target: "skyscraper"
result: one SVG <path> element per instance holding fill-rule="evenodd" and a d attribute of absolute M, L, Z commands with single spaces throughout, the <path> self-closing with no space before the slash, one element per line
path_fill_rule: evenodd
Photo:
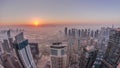
<path fill-rule="evenodd" d="M 2 42 L 0 40 L 0 55 L 4 53 Z"/>
<path fill-rule="evenodd" d="M 15 42 L 16 52 L 19 59 L 23 67 L 24 68 L 36 68 L 36 65 L 33 59 L 33 57 L 31 53 L 30 47 L 28 43 L 28 40 L 24 38 L 23 33 L 22 31 L 21 33 L 16 36 L 15 37 Z"/>
<path fill-rule="evenodd" d="M 65 53 L 65 46 L 63 46 L 61 42 L 56 42 L 58 43 L 53 43 L 51 47 L 50 45 L 51 53 L 50 57 L 51 55 L 51 68 L 66 68 L 66 64 L 67 56 Z"/>
<path fill-rule="evenodd" d="M 10 37 L 10 30 L 8 30 L 4 32 L 1 32 L 0 37 L 0 42 L 3 44 L 1 44 L 4 51 L 9 52 L 7 53 L 11 52 L 11 49 L 10 40 L 11 42 Z"/>
<path fill-rule="evenodd" d="M 68 33 L 68 30 L 66 26 L 65 28 L 65 35 L 69 34 Z"/>
<path fill-rule="evenodd" d="M 40 59 L 40 55 L 38 43 L 29 43 L 32 55 L 33 55 L 34 60 L 37 65 L 38 62 L 39 57 Z"/>
<path fill-rule="evenodd" d="M 10 30 L 5 30 L 5 32 L 1 32 L 0 37 L 0 58 L 1 62 L 4 67 L 5 68 L 21 68 L 21 63 L 20 65 L 19 61 L 16 56 L 15 51 L 13 49 L 13 38 L 15 38 L 11 36 L 11 34 Z"/>
<path fill-rule="evenodd" d="M 110 39 L 108 45 L 106 52 L 104 56 L 104 59 L 102 64 L 102 68 L 117 68 L 117 67 L 120 62 L 120 29 L 115 29 L 115 33 L 108 38 Z"/>

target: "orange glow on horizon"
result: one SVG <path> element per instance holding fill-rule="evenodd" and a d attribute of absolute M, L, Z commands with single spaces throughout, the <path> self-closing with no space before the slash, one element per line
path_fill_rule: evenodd
<path fill-rule="evenodd" d="M 32 18 L 30 22 L 30 25 L 35 27 L 42 26 L 44 23 L 43 19 L 39 18 Z"/>
<path fill-rule="evenodd" d="M 36 21 L 33 22 L 34 27 L 35 26 L 39 26 L 40 24 L 40 22 L 36 20 Z"/>

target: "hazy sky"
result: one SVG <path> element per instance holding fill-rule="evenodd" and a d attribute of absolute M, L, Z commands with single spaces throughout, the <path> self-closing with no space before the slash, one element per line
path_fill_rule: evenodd
<path fill-rule="evenodd" d="M 10 24 L 28 24 L 29 22 L 33 22 L 35 20 L 39 20 L 47 24 L 51 24 L 52 22 L 57 23 L 66 23 L 64 22 L 70 23 L 68 22 L 73 23 L 79 24 L 88 23 L 94 23 L 98 24 L 103 23 L 120 23 L 120 0 L 0 0 L 0 23 L 3 24 L 3 23 Z"/>

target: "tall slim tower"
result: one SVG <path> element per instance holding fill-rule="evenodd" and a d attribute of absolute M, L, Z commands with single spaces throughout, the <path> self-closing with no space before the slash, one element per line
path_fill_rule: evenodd
<path fill-rule="evenodd" d="M 68 33 L 68 30 L 66 26 L 65 28 L 65 33 L 66 37 Z"/>
<path fill-rule="evenodd" d="M 2 47 L 2 42 L 0 40 L 0 55 L 4 53 L 3 46 Z"/>
<path fill-rule="evenodd" d="M 116 29 L 114 34 L 110 36 L 110 37 L 107 49 L 105 54 L 103 60 L 102 68 L 117 68 L 117 67 L 120 62 L 120 29 Z"/>
<path fill-rule="evenodd" d="M 50 54 L 51 58 L 51 68 L 66 68 L 67 55 L 65 53 L 65 46 L 63 46 L 61 42 L 56 42 L 58 43 L 53 43 L 52 47 L 51 45 L 50 47 L 51 51 L 51 56 Z"/>
<path fill-rule="evenodd" d="M 24 39 L 23 32 L 21 32 L 21 33 L 16 36 L 15 35 L 15 39 L 16 45 L 15 43 L 16 51 L 16 52 L 21 64 L 22 64 L 23 68 L 36 68 L 36 65 L 33 59 L 33 57 L 31 53 L 30 47 L 28 43 L 28 40 L 26 39 Z"/>

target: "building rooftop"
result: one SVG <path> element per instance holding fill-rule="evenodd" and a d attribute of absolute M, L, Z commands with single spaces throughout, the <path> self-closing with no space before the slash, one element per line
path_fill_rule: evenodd
<path fill-rule="evenodd" d="M 53 48 L 57 48 L 58 49 L 66 47 L 66 46 L 61 43 L 63 42 L 57 42 L 55 43 L 51 43 L 53 44 L 49 47 Z"/>
<path fill-rule="evenodd" d="M 52 48 L 57 48 L 58 49 L 66 47 L 67 46 L 59 46 L 55 45 L 57 46 L 53 45 L 55 46 L 49 46 Z"/>

